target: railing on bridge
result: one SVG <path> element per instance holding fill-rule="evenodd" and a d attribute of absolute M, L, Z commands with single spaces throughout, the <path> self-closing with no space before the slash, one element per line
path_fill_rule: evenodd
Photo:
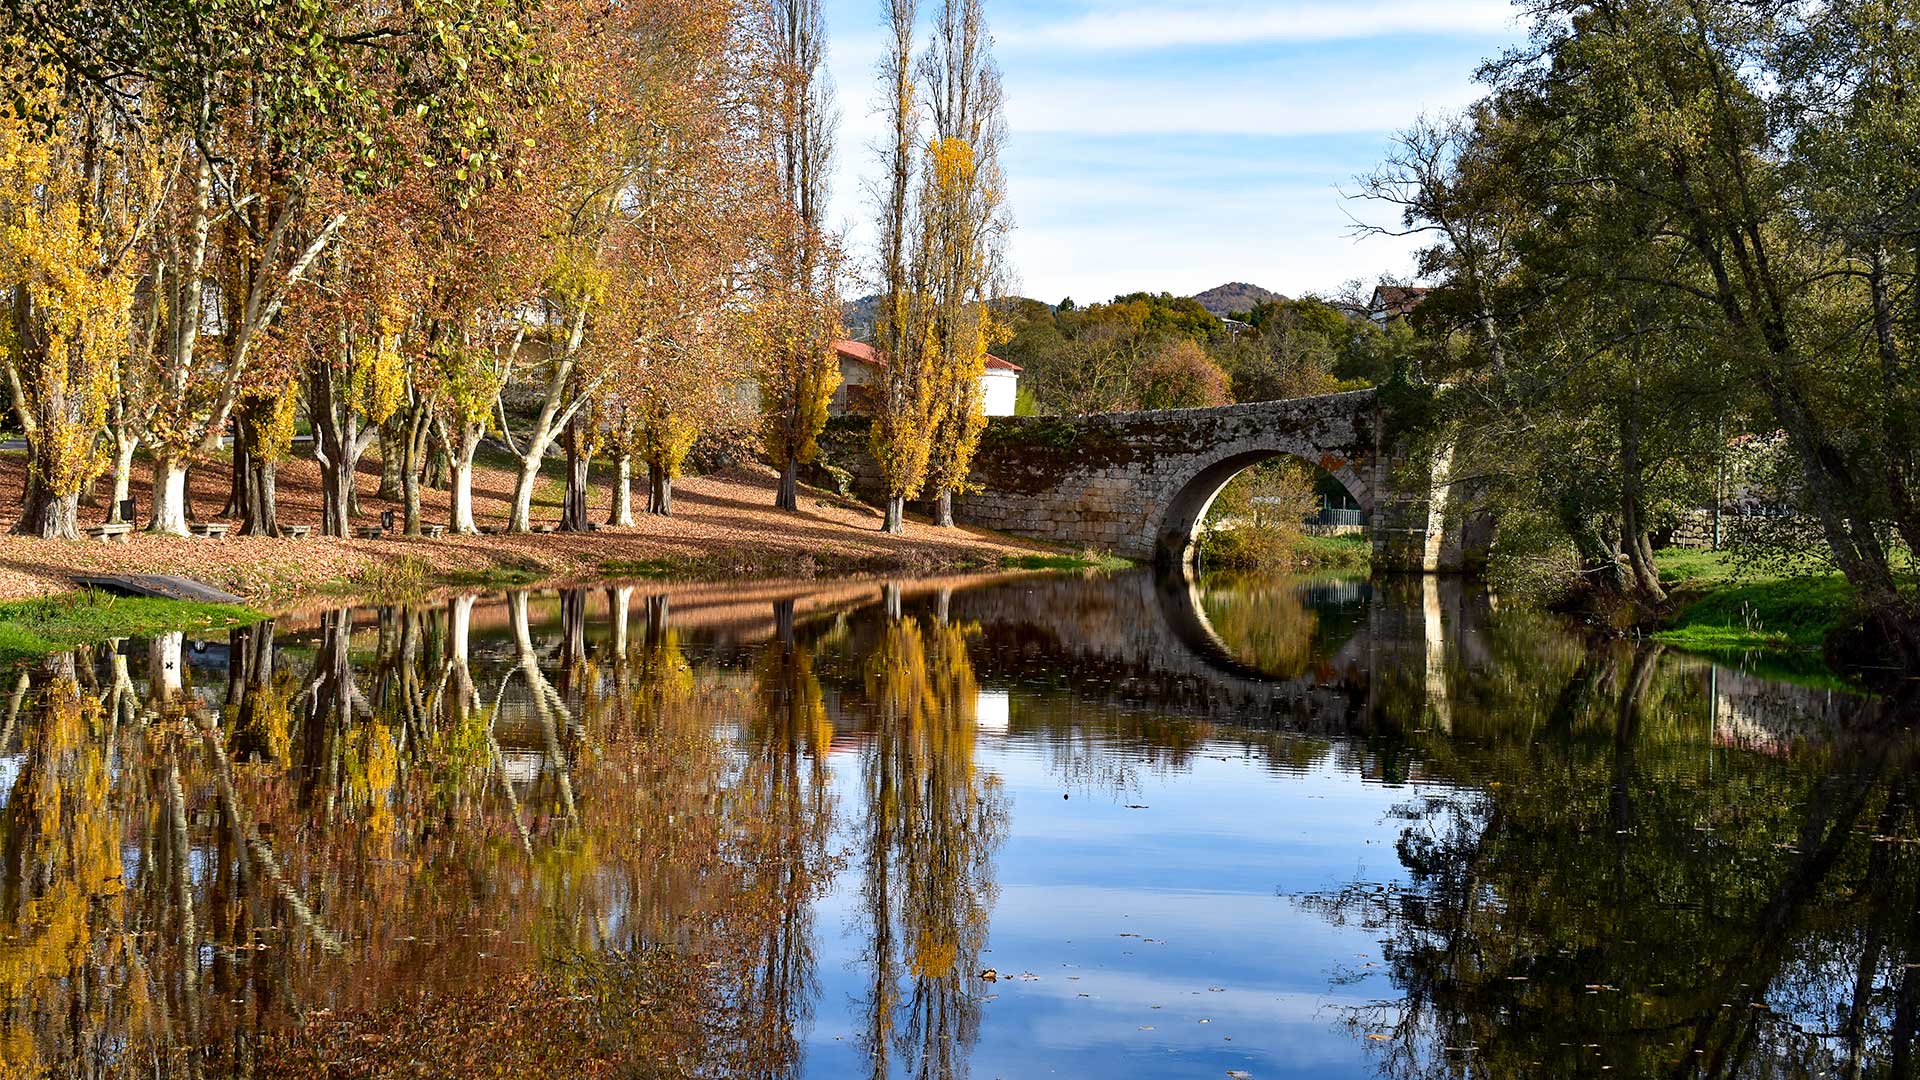
<path fill-rule="evenodd" d="M 1351 527 L 1362 527 L 1368 524 L 1364 511 L 1357 508 L 1345 508 L 1323 507 L 1319 513 L 1308 518 L 1306 523 L 1313 526 L 1330 527 L 1342 526 Z"/>

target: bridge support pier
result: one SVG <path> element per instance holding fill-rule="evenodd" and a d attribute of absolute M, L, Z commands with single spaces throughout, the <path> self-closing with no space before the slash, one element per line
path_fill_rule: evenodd
<path fill-rule="evenodd" d="M 1454 444 L 1444 444 L 1427 460 L 1405 455 L 1381 455 L 1374 464 L 1379 476 L 1374 489 L 1385 494 L 1375 504 L 1371 526 L 1374 570 L 1401 573 L 1479 573 L 1485 570 L 1493 537 L 1492 516 L 1473 507 L 1473 482 L 1452 476 Z"/>

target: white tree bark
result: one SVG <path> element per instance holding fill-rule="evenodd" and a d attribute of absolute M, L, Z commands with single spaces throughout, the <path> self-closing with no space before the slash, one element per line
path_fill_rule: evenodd
<path fill-rule="evenodd" d="M 583 339 L 587 312 L 584 306 L 575 313 L 564 353 L 551 364 L 540 408 L 524 449 L 519 452 L 521 464 L 516 481 L 507 529 L 511 533 L 526 533 L 531 527 L 530 515 L 531 500 L 544 457 L 560 432 L 589 398 L 594 387 L 571 387 L 578 350 Z M 570 388 L 574 390 L 571 403 L 566 402 Z"/>
<path fill-rule="evenodd" d="M 152 533 L 185 537 L 191 535 L 185 513 L 187 470 L 184 461 L 171 456 L 156 456 L 153 463 L 153 475 L 151 497 L 152 513 L 147 530 Z"/>

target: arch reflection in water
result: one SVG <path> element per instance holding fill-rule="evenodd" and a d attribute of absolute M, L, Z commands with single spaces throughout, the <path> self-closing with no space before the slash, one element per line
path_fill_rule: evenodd
<path fill-rule="evenodd" d="M 1448 582 L 1312 583 L 1123 576 L 637 587 L 324 611 L 197 642 L 177 635 L 68 653 L 13 678 L 0 743 L 0 1054 L 9 1075 L 421 1075 L 675 1075 L 1165 1075 L 1543 1075 L 1613 1069 L 1616 1075 L 1898 1074 L 1914 1047 L 1919 884 L 1910 737 L 1884 733 L 1892 706 L 1779 683 L 1658 652 L 1594 643 Z"/>

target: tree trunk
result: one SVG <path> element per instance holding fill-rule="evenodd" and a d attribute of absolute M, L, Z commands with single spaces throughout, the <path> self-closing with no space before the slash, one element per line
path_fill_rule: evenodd
<path fill-rule="evenodd" d="M 127 523 L 121 512 L 121 507 L 130 496 L 132 463 L 139 444 L 138 438 L 134 436 L 123 436 L 117 431 L 113 436 L 115 444 L 115 458 L 112 483 L 112 498 L 109 509 L 108 521 L 114 523 Z"/>
<path fill-rule="evenodd" d="M 797 492 L 797 484 L 798 462 L 790 457 L 782 466 L 776 500 L 776 508 L 789 511 L 798 511 Z"/>
<path fill-rule="evenodd" d="M 55 492 L 43 481 L 41 470 L 29 468 L 21 515 L 11 531 L 15 535 L 30 536 L 46 539 L 78 539 L 78 513 L 79 493 L 61 494 Z"/>
<path fill-rule="evenodd" d="M 450 452 L 444 429 L 436 424 L 430 427 L 432 433 L 424 473 L 424 487 L 434 490 L 445 490 L 449 482 L 450 470 Z"/>
<path fill-rule="evenodd" d="M 586 532 L 589 526 L 588 490 L 591 455 L 586 452 L 587 435 L 583 429 L 584 422 L 578 414 L 565 430 L 564 440 L 567 463 L 567 480 L 559 528 L 567 531 Z"/>
<path fill-rule="evenodd" d="M 247 501 L 241 508 L 239 534 L 250 536 L 278 536 L 277 517 L 276 479 L 277 465 L 254 455 L 251 459 L 250 470 L 253 474 L 247 485 L 246 494 Z"/>
<path fill-rule="evenodd" d="M 904 497 L 892 496 L 887 499 L 883 523 L 883 532 L 891 534 L 902 534 L 905 530 L 904 507 L 905 501 Z"/>
<path fill-rule="evenodd" d="M 1575 546 L 1582 577 L 1594 587 L 1618 593 L 1626 592 L 1627 581 L 1616 552 L 1610 549 L 1607 542 L 1591 520 L 1579 507 L 1577 497 L 1563 492 L 1556 501 L 1556 516 Z"/>
<path fill-rule="evenodd" d="M 229 500 L 221 512 L 222 517 L 233 518 L 242 516 L 250 501 L 249 486 L 253 476 L 252 465 L 255 457 L 254 440 L 249 433 L 252 425 L 248 424 L 243 411 L 241 419 L 235 426 L 229 482 Z"/>
<path fill-rule="evenodd" d="M 550 367 L 540 409 L 528 438 L 516 483 L 507 529 L 511 533 L 524 533 L 530 529 L 531 499 L 545 453 L 549 449 L 558 428 L 571 421 L 573 411 L 582 407 L 585 398 L 577 397 L 572 404 L 563 408 L 562 401 L 571 381 L 575 355 L 583 339 L 587 308 L 582 306 L 575 312 L 562 359 Z"/>
<path fill-rule="evenodd" d="M 537 482 L 541 463 L 551 440 L 550 436 L 537 435 L 531 438 L 517 475 L 507 529 L 511 533 L 524 533 L 530 530 L 531 502 L 534 488 Z"/>
<path fill-rule="evenodd" d="M 151 499 L 151 515 L 147 531 L 154 533 L 189 537 L 187 514 L 187 466 L 171 449 L 162 448 L 157 450 L 153 463 Z"/>
<path fill-rule="evenodd" d="M 430 431 L 429 412 L 423 403 L 415 403 L 406 411 L 399 441 L 400 460 L 398 466 L 403 506 L 405 536 L 418 536 L 422 534 L 421 482 Z"/>
<path fill-rule="evenodd" d="M 404 464 L 403 436 L 395 420 L 391 419 L 380 426 L 377 439 L 381 465 L 381 480 L 377 493 L 378 498 L 391 501 L 401 498 L 402 479 L 401 474 Z"/>
<path fill-rule="evenodd" d="M 952 494 L 950 490 L 943 489 L 937 493 L 935 500 L 936 522 L 940 527 L 949 528 L 955 527 L 955 522 L 952 510 Z"/>
<path fill-rule="evenodd" d="M 471 536 L 479 532 L 473 516 L 472 501 L 472 481 L 473 459 L 480 441 L 482 429 L 479 425 L 462 423 L 449 448 L 451 473 L 449 485 L 450 493 L 450 532 Z"/>
<path fill-rule="evenodd" d="M 313 420 L 314 456 L 321 468 L 323 495 L 321 530 L 323 535 L 344 537 L 350 534 L 352 520 L 359 515 L 356 478 L 357 463 L 372 440 L 373 433 L 362 429 L 349 404 L 338 399 L 335 372 L 329 364 L 321 363 L 309 374 L 308 411 Z"/>
<path fill-rule="evenodd" d="M 1643 510 L 1642 488 L 1643 482 L 1640 443 L 1639 390 L 1636 386 L 1622 409 L 1620 429 L 1621 451 L 1621 478 L 1623 541 L 1635 588 L 1640 595 L 1656 605 L 1666 601 L 1666 592 L 1660 583 L 1657 569 L 1653 564 Z"/>
<path fill-rule="evenodd" d="M 632 485 L 632 457 L 630 453 L 621 453 L 616 458 L 617 474 L 612 494 L 608 524 L 617 527 L 632 526 L 634 522 L 631 493 Z"/>
<path fill-rule="evenodd" d="M 423 534 L 422 517 L 422 469 L 410 461 L 404 465 L 401 476 L 404 534 L 408 536 L 419 536 Z"/>
<path fill-rule="evenodd" d="M 649 494 L 648 513 L 669 517 L 672 512 L 672 480 L 666 469 L 654 462 L 648 462 L 649 482 Z"/>
<path fill-rule="evenodd" d="M 353 463 L 343 447 L 337 452 L 330 451 L 328 457 L 319 460 L 323 490 L 321 533 L 326 536 L 345 537 L 351 534 L 354 470 Z"/>

